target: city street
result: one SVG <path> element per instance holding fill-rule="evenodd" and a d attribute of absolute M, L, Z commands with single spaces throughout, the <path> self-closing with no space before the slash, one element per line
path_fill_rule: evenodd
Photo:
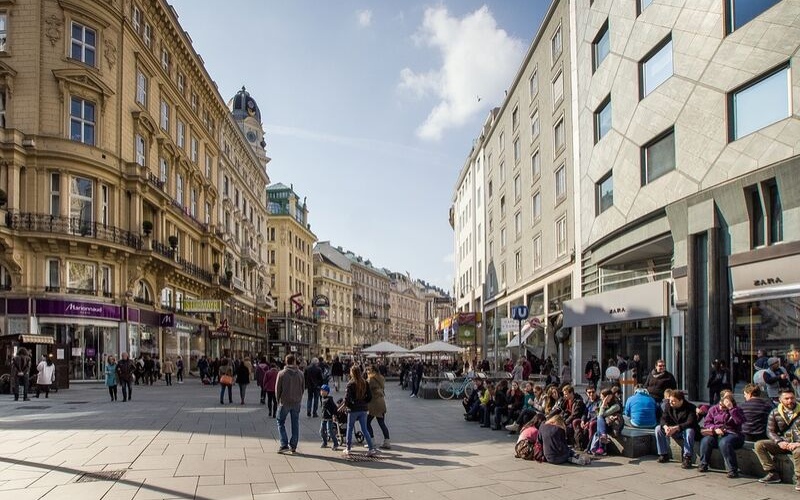
<path fill-rule="evenodd" d="M 514 436 L 463 421 L 460 402 L 412 399 L 393 382 L 387 384 L 388 423 L 393 448 L 374 461 L 345 460 L 340 453 L 320 448 L 319 420 L 301 415 L 301 438 L 297 456 L 279 455 L 275 420 L 267 419 L 265 407 L 258 404 L 257 386 L 250 384 L 247 405 L 218 405 L 218 387 L 203 387 L 194 379 L 183 385 L 134 387 L 134 401 L 110 403 L 104 385 L 82 385 L 25 403 L 3 394 L 0 405 L 0 498 L 17 500 L 38 499 L 92 499 L 135 500 L 167 498 L 192 499 L 434 499 L 447 498 L 455 500 L 530 499 L 544 494 L 560 500 L 587 498 L 638 498 L 660 500 L 680 498 L 738 499 L 798 498 L 792 485 L 761 485 L 752 478 L 729 480 L 721 473 L 698 474 L 695 470 L 682 470 L 677 463 L 658 465 L 653 456 L 638 460 L 607 456 L 587 467 L 569 465 L 553 466 L 513 458 Z M 239 397 L 234 386 L 234 402 Z"/>

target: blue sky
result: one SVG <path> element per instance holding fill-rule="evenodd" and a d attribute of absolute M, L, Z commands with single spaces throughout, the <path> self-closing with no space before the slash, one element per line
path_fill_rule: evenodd
<path fill-rule="evenodd" d="M 296 193 L 308 199 L 310 223 L 319 240 L 329 240 L 369 259 L 376 265 L 407 273 L 451 291 L 453 273 L 453 232 L 448 223 L 448 213 L 457 176 L 489 110 L 502 102 L 504 91 L 511 82 L 547 8 L 550 0 L 454 1 L 436 3 L 420 1 L 227 0 L 224 4 L 216 0 L 170 0 L 226 102 L 244 84 L 260 106 L 266 137 L 271 183 L 293 184 Z"/>

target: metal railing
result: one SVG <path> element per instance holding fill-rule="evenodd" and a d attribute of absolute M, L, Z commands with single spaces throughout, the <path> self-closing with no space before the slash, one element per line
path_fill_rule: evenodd
<path fill-rule="evenodd" d="M 95 239 L 126 246 L 138 250 L 143 249 L 143 242 L 140 236 L 129 231 L 113 226 L 97 222 L 84 221 L 79 218 L 60 217 L 47 214 L 20 212 L 13 213 L 9 212 L 6 218 L 6 223 L 9 228 L 14 230 L 67 235 Z"/>

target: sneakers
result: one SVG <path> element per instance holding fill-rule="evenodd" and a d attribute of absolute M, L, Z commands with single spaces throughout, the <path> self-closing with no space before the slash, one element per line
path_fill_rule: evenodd
<path fill-rule="evenodd" d="M 690 469 L 692 466 L 692 457 L 691 457 L 687 455 L 683 457 L 681 463 L 681 468 L 684 469 Z"/>
<path fill-rule="evenodd" d="M 780 475 L 773 471 L 770 471 L 763 477 L 758 480 L 758 482 L 766 484 L 773 484 L 780 483 L 781 481 Z"/>
<path fill-rule="evenodd" d="M 350 449 L 344 449 L 342 454 L 346 457 L 349 457 L 351 453 Z"/>
<path fill-rule="evenodd" d="M 589 457 L 582 455 L 578 456 L 573 456 L 569 458 L 569 461 L 574 464 L 579 465 L 588 465 L 591 463 L 591 459 Z"/>
<path fill-rule="evenodd" d="M 374 449 L 374 448 L 368 451 L 366 455 L 369 457 L 373 457 L 379 454 L 380 453 L 378 449 Z"/>
<path fill-rule="evenodd" d="M 605 450 L 601 447 L 598 447 L 594 452 L 595 455 L 600 456 L 605 456 L 606 454 Z"/>
<path fill-rule="evenodd" d="M 321 448 L 327 448 L 328 446 L 328 444 L 326 443 L 322 443 L 320 447 Z"/>
<path fill-rule="evenodd" d="M 380 449 L 389 450 L 391 449 L 390 440 L 388 439 L 384 439 L 383 443 L 379 446 Z"/>
<path fill-rule="evenodd" d="M 668 455 L 659 455 L 658 459 L 657 460 L 658 463 L 667 463 L 669 462 L 669 458 Z"/>
<path fill-rule="evenodd" d="M 519 426 L 515 421 L 515 423 L 508 425 L 505 426 L 505 429 L 512 432 L 516 432 L 519 430 Z"/>
<path fill-rule="evenodd" d="M 332 451 L 336 452 L 340 450 L 340 448 L 339 447 L 334 445 L 331 449 Z"/>
<path fill-rule="evenodd" d="M 703 473 L 708 472 L 709 469 L 707 464 L 703 463 L 700 463 L 697 468 L 698 472 Z"/>
<path fill-rule="evenodd" d="M 281 454 L 286 454 L 290 453 L 290 449 L 288 445 L 286 446 L 282 446 L 278 449 L 278 453 Z"/>
<path fill-rule="evenodd" d="M 739 474 L 737 470 L 731 470 L 733 471 L 728 471 L 726 475 L 728 479 L 734 479 L 739 478 Z M 795 489 L 799 491 L 797 487 Z"/>

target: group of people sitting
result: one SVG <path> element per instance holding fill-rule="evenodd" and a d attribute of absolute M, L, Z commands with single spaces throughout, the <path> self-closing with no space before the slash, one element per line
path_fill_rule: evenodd
<path fill-rule="evenodd" d="M 660 394 L 654 394 L 643 386 L 637 386 L 633 395 L 623 403 L 618 386 L 600 390 L 589 385 L 583 398 L 570 384 L 542 386 L 503 380 L 496 383 L 474 380 L 474 391 L 462 401 L 465 420 L 479 422 L 484 427 L 520 434 L 519 441 L 530 441 L 532 451 L 536 442 L 541 450 L 538 458 L 554 463 L 588 463 L 587 455 L 605 455 L 608 444 L 614 442 L 624 426 L 654 431 L 659 463 L 670 462 L 669 438 L 675 438 L 682 447 L 681 466 L 686 469 L 693 467 L 695 441 L 700 440 L 698 472 L 709 471 L 709 459 L 715 447 L 720 450 L 729 479 L 740 477 L 735 450 L 743 446 L 745 441 L 755 441 L 755 452 L 767 474 L 758 481 L 765 483 L 781 482 L 775 462 L 775 455 L 790 454 L 793 458 L 800 492 L 800 409 L 792 389 L 784 389 L 775 402 L 762 396 L 761 387 L 755 384 L 745 385 L 743 402 L 738 403 L 732 391 L 724 390 L 713 405 L 694 405 L 679 389 L 667 388 Z"/>

